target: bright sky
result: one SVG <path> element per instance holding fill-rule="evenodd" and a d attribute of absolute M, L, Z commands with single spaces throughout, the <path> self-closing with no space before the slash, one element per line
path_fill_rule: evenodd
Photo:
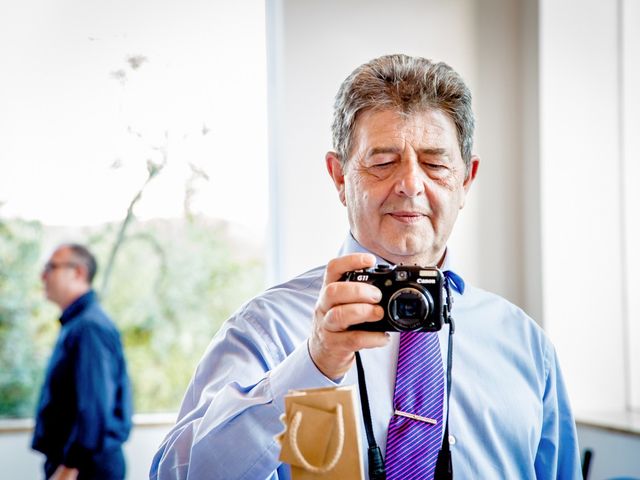
<path fill-rule="evenodd" d="M 156 147 L 167 145 L 168 161 L 166 168 L 147 189 L 136 211 L 139 219 L 182 216 L 186 180 L 191 176 L 190 162 L 211 178 L 197 183 L 192 210 L 236 222 L 263 234 L 267 216 L 266 74 L 264 11 L 263 0 L 223 1 L 131 0 L 23 0 L 0 5 L 0 56 L 3 74 L 0 78 L 0 201 L 1 216 L 30 218 L 57 225 L 82 225 L 122 219 L 128 204 L 146 177 L 146 159 L 160 160 Z M 145 57 L 136 70 L 128 59 L 133 56 Z"/>

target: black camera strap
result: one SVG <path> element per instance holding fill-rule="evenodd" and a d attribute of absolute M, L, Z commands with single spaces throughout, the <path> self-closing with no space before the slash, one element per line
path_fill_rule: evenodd
<path fill-rule="evenodd" d="M 452 480 L 453 474 L 449 438 L 449 412 L 452 375 L 453 335 L 456 328 L 451 313 L 451 309 L 453 301 L 448 278 L 445 282 L 447 294 L 447 299 L 445 317 L 446 321 L 449 325 L 446 379 L 447 383 L 446 400 L 447 408 L 442 446 L 438 454 L 434 475 L 434 480 Z M 380 449 L 377 444 L 373 430 L 370 408 L 368 397 L 364 370 L 359 352 L 355 352 L 360 396 L 363 417 L 368 444 L 369 480 L 386 480 L 386 471 L 383 458 Z"/>
<path fill-rule="evenodd" d="M 369 480 L 386 480 L 386 472 L 383 458 L 379 447 L 376 442 L 375 436 L 373 430 L 369 403 L 363 366 L 359 352 L 355 352 L 357 368 L 360 397 L 365 428 L 368 444 Z"/>
<path fill-rule="evenodd" d="M 446 376 L 447 384 L 446 401 L 447 407 L 442 447 L 438 454 L 434 476 L 434 480 L 452 480 L 453 476 L 453 472 L 449 438 L 449 423 L 450 397 L 452 381 L 452 377 L 451 373 L 452 367 L 453 343 L 453 335 L 455 328 L 453 318 L 449 317 L 449 324 L 448 347 Z"/>

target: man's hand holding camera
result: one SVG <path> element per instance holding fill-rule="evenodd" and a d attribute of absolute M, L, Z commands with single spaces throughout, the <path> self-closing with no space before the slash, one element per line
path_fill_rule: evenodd
<path fill-rule="evenodd" d="M 309 341 L 309 349 L 311 357 L 318 369 L 327 377 L 333 379 L 341 378 L 350 369 L 354 359 L 354 352 L 367 348 L 381 347 L 388 343 L 389 335 L 384 332 L 373 332 L 358 330 L 347 330 L 350 326 L 365 322 L 380 321 L 384 315 L 384 309 L 378 304 L 382 297 L 381 291 L 371 284 L 352 282 L 340 282 L 342 275 L 349 271 L 372 267 L 377 263 L 374 255 L 358 253 L 344 256 L 333 260 L 328 263 L 325 274 L 324 283 L 315 307 L 312 331 Z"/>

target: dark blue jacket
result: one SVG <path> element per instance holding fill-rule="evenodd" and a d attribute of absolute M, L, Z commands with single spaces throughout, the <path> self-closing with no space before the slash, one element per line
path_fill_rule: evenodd
<path fill-rule="evenodd" d="M 79 469 L 80 473 L 95 467 L 94 463 L 119 463 L 108 459 L 111 453 L 122 458 L 121 446 L 128 437 L 131 427 L 132 404 L 130 387 L 123 350 L 118 330 L 100 306 L 95 293 L 90 291 L 76 300 L 65 309 L 60 319 L 62 326 L 48 366 L 38 405 L 32 448 L 46 454 L 49 469 L 61 464 Z M 119 478 L 125 474 L 117 471 L 111 476 L 106 472 L 103 478 Z"/>

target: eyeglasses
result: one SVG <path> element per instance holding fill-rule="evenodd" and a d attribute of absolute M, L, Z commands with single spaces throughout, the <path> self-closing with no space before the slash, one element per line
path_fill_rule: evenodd
<path fill-rule="evenodd" d="M 58 263 L 52 262 L 48 262 L 44 265 L 43 272 L 44 273 L 49 273 L 53 271 L 54 270 L 61 268 L 75 268 L 79 265 L 77 263 L 67 262 L 62 262 Z"/>

